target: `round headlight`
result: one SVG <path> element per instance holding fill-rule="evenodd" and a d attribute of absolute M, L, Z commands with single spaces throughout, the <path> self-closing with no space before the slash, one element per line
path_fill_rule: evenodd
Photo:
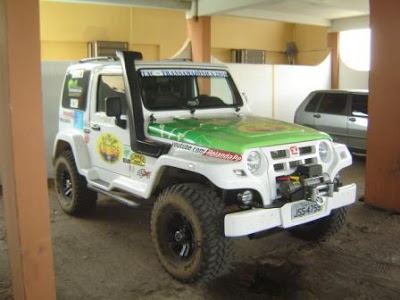
<path fill-rule="evenodd" d="M 251 152 L 250 152 L 247 158 L 247 163 L 248 169 L 251 173 L 255 173 L 260 168 L 261 164 L 261 157 L 258 151 L 253 151 Z"/>
<path fill-rule="evenodd" d="M 327 161 L 328 163 L 331 158 L 331 151 L 329 146 L 327 142 L 321 142 L 319 145 L 319 156 L 322 161 L 326 163 Z"/>

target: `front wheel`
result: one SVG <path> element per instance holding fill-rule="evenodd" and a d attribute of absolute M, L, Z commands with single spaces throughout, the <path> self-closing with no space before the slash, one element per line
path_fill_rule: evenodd
<path fill-rule="evenodd" d="M 302 225 L 296 226 L 289 230 L 290 233 L 295 236 L 304 240 L 311 241 L 323 241 L 333 235 L 341 229 L 345 222 L 347 211 L 347 207 L 344 207 L 333 210 L 330 215 L 321 219 L 313 221 L 309 223 Z"/>
<path fill-rule="evenodd" d="M 224 236 L 223 222 L 224 218 L 224 204 L 214 191 L 200 184 L 179 184 L 166 189 L 158 198 L 153 209 L 151 219 L 151 229 L 152 237 L 159 260 L 166 271 L 175 278 L 184 282 L 193 282 L 199 280 L 210 280 L 221 274 L 227 266 L 228 261 L 231 251 L 231 241 Z"/>

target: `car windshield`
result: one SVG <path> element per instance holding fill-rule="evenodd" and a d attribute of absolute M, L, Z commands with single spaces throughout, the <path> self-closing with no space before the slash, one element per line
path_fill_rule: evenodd
<path fill-rule="evenodd" d="M 224 70 L 184 69 L 141 69 L 139 73 L 143 101 L 146 108 L 150 110 L 188 109 L 193 110 L 205 108 L 209 108 L 238 107 L 243 105 L 241 98 L 228 72 Z"/>

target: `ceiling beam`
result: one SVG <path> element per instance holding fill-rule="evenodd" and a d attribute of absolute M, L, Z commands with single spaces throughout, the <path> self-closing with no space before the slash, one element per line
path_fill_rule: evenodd
<path fill-rule="evenodd" d="M 114 1 L 106 0 L 40 0 L 43 2 L 54 2 L 75 3 L 98 4 L 109 5 L 113 5 L 135 7 L 144 7 L 164 9 L 186 10 L 190 10 L 191 6 L 191 0 L 112 0 Z"/>
<path fill-rule="evenodd" d="M 227 13 L 227 15 L 242 17 L 265 19 L 283 22 L 304 24 L 315 25 L 330 27 L 331 25 L 331 20 L 320 17 L 315 17 L 297 14 L 285 13 L 275 12 L 262 10 L 262 11 L 254 9 L 248 8 L 250 9 L 243 9 L 238 12 L 235 11 Z"/>
<path fill-rule="evenodd" d="M 219 1 L 213 0 L 198 0 L 198 4 L 197 12 L 198 16 L 202 16 L 218 14 L 224 14 L 229 12 L 233 10 L 239 9 L 255 4 L 260 3 L 265 1 L 263 0 L 217 0 Z M 196 1 L 194 1 L 192 6 L 196 6 Z"/>
<path fill-rule="evenodd" d="M 359 29 L 363 29 L 368 28 L 370 27 L 369 22 L 369 16 L 362 16 L 358 17 L 352 17 L 348 18 L 336 19 L 332 21 L 332 25 L 329 31 L 332 32 L 337 32 L 346 30 Z"/>

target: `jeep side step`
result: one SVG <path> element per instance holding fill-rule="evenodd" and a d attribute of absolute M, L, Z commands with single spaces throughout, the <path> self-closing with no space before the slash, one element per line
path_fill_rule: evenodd
<path fill-rule="evenodd" d="M 136 208 L 140 206 L 140 204 L 128 199 L 108 191 L 106 191 L 89 183 L 88 186 L 88 187 L 96 192 L 103 194 L 109 197 L 114 200 L 115 200 L 132 208 Z"/>

